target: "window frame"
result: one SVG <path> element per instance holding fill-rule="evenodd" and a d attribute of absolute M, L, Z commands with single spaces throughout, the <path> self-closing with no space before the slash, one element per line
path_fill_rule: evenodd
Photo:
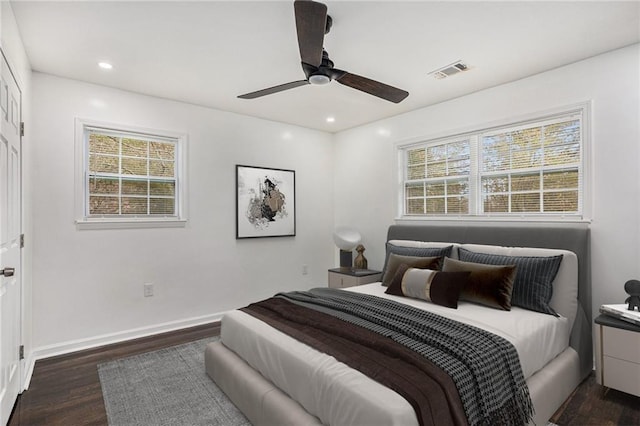
<path fill-rule="evenodd" d="M 396 154 L 395 170 L 397 178 L 397 190 L 396 221 L 452 221 L 551 222 L 590 222 L 592 209 L 590 193 L 591 183 L 591 101 L 512 118 L 438 135 L 419 137 L 397 142 L 394 147 Z M 578 213 L 552 212 L 520 213 L 482 213 L 482 165 L 481 161 L 482 137 L 487 134 L 511 131 L 520 127 L 533 127 L 562 118 L 579 115 L 581 136 L 579 171 L 581 178 L 578 185 Z M 469 181 L 469 213 L 453 214 L 406 214 L 406 201 L 405 190 L 408 150 L 453 142 L 464 138 L 470 140 L 470 149 L 471 161 Z"/>
<path fill-rule="evenodd" d="M 428 209 L 428 199 L 443 199 L 445 210 L 448 210 L 449 199 L 455 198 L 455 194 L 451 195 L 448 193 L 449 183 L 459 181 L 465 178 L 468 175 L 450 175 L 446 174 L 442 176 L 426 177 L 419 179 L 409 179 L 406 173 L 409 167 L 408 162 L 408 153 L 411 147 L 404 150 L 403 158 L 404 160 L 403 175 L 403 192 L 404 190 L 403 199 L 407 202 L 406 187 L 407 182 L 414 181 L 422 182 L 424 189 L 422 196 L 413 197 L 413 199 L 423 199 L 425 211 Z M 447 151 L 451 145 L 468 143 L 469 157 L 470 164 L 472 161 L 472 146 L 473 144 L 471 138 L 466 135 L 455 135 L 452 137 L 436 140 L 424 145 L 420 144 L 416 146 L 418 148 L 425 147 L 425 172 L 429 174 L 429 165 L 437 164 L 437 162 L 430 162 L 428 156 L 428 149 L 434 147 L 443 147 Z M 443 187 L 443 192 L 441 196 L 428 195 L 427 186 L 431 184 L 439 184 L 440 182 Z M 447 170 L 450 164 L 460 160 L 460 158 L 451 158 L 447 156 L 444 161 L 439 161 L 444 163 Z M 468 193 L 471 194 L 471 181 L 470 177 L 473 171 L 471 169 L 469 173 L 468 189 Z M 432 214 L 416 215 L 410 214 L 405 216 L 433 216 Z M 445 214 L 441 216 L 454 216 L 454 213 L 450 214 Z M 471 202 L 469 198 L 467 202 Z"/>
<path fill-rule="evenodd" d="M 101 229 L 146 228 L 184 227 L 187 221 L 186 202 L 187 187 L 186 182 L 187 137 L 185 133 L 120 124 L 103 122 L 81 118 L 76 118 L 75 123 L 75 188 L 76 200 L 75 204 L 76 218 L 75 222 L 78 229 Z M 175 157 L 174 161 L 175 169 L 175 215 L 89 215 L 88 209 L 89 203 L 89 153 L 87 135 L 92 130 L 103 131 L 107 133 L 175 142 Z"/>

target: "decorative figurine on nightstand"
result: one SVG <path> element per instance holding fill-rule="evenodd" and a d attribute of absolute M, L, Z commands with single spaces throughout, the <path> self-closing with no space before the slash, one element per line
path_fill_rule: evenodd
<path fill-rule="evenodd" d="M 354 260 L 354 267 L 357 269 L 368 269 L 368 262 L 366 258 L 364 257 L 363 252 L 365 251 L 365 247 L 361 244 L 360 244 L 356 247 L 356 252 L 357 250 L 358 254 Z"/>
<path fill-rule="evenodd" d="M 628 310 L 633 311 L 636 307 L 640 312 L 640 281 L 636 280 L 630 280 L 625 283 L 624 290 L 630 295 L 625 301 L 625 303 L 628 303 Z"/>

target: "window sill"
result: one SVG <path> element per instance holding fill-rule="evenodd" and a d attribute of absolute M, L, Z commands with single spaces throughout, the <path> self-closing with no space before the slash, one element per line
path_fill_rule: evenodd
<path fill-rule="evenodd" d="M 395 218 L 396 223 L 405 222 L 414 222 L 437 221 L 442 222 L 446 221 L 453 222 L 460 222 L 495 223 L 499 222 L 542 223 L 580 223 L 589 224 L 593 221 L 587 218 L 564 216 L 543 217 L 537 216 L 499 216 L 453 216 L 449 217 L 443 216 L 399 216 Z"/>
<path fill-rule="evenodd" d="M 148 219 L 142 220 L 120 219 L 80 219 L 75 221 L 76 227 L 78 230 L 105 229 L 137 229 L 160 228 L 185 228 L 187 220 L 181 219 L 169 219 L 163 218 L 161 219 Z"/>

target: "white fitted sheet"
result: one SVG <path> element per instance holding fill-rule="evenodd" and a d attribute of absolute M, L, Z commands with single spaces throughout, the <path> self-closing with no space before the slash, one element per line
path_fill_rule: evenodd
<path fill-rule="evenodd" d="M 240 311 L 231 311 L 223 317 L 221 329 L 221 339 L 223 343 L 279 388 L 302 405 L 308 412 L 317 417 L 325 424 L 382 425 L 415 425 L 417 421 L 414 410 L 407 401 L 394 391 L 374 381 L 358 371 L 298 341 L 255 318 Z M 526 379 L 554 358 L 568 346 L 569 335 L 568 320 L 517 308 L 509 312 L 489 308 L 461 301 L 457 310 L 441 307 L 424 301 L 383 294 L 386 288 L 377 283 L 354 287 L 345 290 L 376 295 L 392 299 L 447 316 L 453 319 L 480 327 L 504 337 L 514 345 L 519 355 Z"/>

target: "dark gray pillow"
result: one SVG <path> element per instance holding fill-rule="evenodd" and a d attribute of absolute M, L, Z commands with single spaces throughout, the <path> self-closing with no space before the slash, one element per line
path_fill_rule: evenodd
<path fill-rule="evenodd" d="M 415 247 L 397 246 L 386 242 L 386 255 L 381 277 L 382 276 L 384 277 L 387 267 L 388 260 L 391 253 L 404 256 L 421 257 L 429 257 L 433 256 L 444 257 L 450 257 L 453 245 L 444 247 Z"/>
<path fill-rule="evenodd" d="M 510 256 L 472 252 L 463 248 L 459 248 L 458 253 L 461 261 L 487 264 L 492 265 L 516 265 L 517 267 L 511 298 L 511 305 L 535 311 L 558 316 L 558 315 L 549 305 L 553 292 L 552 283 L 558 271 L 563 255 L 547 257 L 523 256 Z"/>

